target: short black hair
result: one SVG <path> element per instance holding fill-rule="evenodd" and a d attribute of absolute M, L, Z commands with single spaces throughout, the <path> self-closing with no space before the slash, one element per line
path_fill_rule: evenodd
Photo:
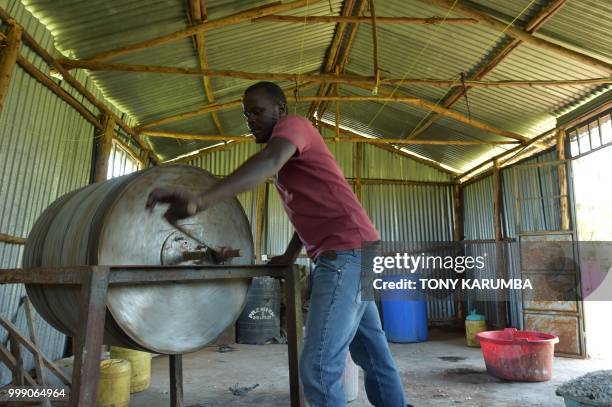
<path fill-rule="evenodd" d="M 265 81 L 261 81 L 254 84 L 250 86 L 246 89 L 244 93 L 245 95 L 253 91 L 260 89 L 264 89 L 267 93 L 267 94 L 275 99 L 275 101 L 284 104 L 286 107 L 287 103 L 287 99 L 282 89 L 276 84 L 272 82 Z"/>

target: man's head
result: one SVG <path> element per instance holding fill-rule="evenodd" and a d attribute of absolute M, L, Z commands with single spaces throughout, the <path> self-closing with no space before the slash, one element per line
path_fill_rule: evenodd
<path fill-rule="evenodd" d="M 281 88 L 276 84 L 269 82 L 259 82 L 246 89 L 243 100 L 243 112 L 247 120 L 247 125 L 254 136 L 257 143 L 266 143 L 270 138 L 272 131 L 278 120 L 287 114 L 287 104 L 285 95 Z"/>

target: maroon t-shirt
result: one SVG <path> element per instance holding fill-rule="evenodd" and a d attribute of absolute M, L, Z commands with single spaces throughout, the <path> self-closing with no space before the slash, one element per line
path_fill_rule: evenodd
<path fill-rule="evenodd" d="M 318 132 L 304 116 L 285 116 L 278 121 L 273 130 L 271 138 L 285 138 L 297 147 L 297 152 L 281 169 L 275 178 L 275 183 L 285 210 L 310 257 L 314 258 L 322 252 L 329 250 L 342 250 L 359 248 L 363 243 L 379 240 L 380 236 L 344 177 L 341 170 Z"/>

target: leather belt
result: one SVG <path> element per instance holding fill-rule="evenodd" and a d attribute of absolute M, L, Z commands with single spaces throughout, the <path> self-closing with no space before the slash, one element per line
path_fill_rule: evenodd
<path fill-rule="evenodd" d="M 322 252 L 321 252 L 318 257 L 323 258 L 329 260 L 336 260 L 337 258 L 337 256 L 336 251 L 330 250 Z"/>

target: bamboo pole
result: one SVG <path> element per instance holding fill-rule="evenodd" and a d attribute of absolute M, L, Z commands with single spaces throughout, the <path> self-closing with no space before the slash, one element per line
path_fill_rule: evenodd
<path fill-rule="evenodd" d="M 431 102 L 416 98 L 386 95 L 379 96 L 301 96 L 297 98 L 294 96 L 287 96 L 288 101 L 292 99 L 297 102 L 326 101 L 356 102 L 367 101 L 374 101 L 381 102 L 386 101 L 409 104 L 424 109 L 429 109 L 437 112 L 445 116 L 490 133 L 524 142 L 530 141 L 527 137 L 512 132 L 506 131 L 468 117 L 464 115 L 439 106 Z M 141 125 L 137 128 L 139 131 L 145 129 L 155 126 L 198 116 L 213 111 L 235 107 L 242 103 L 240 99 L 228 102 L 211 104 L 194 111 L 171 116 Z"/>
<path fill-rule="evenodd" d="M 522 151 L 526 151 L 535 144 L 542 142 L 556 132 L 558 129 L 552 129 L 541 134 L 531 139 L 527 145 L 521 145 L 508 150 L 501 153 L 479 164 L 460 174 L 457 178 L 462 185 L 473 182 L 476 178 L 476 175 L 480 178 L 487 175 L 487 167 L 491 168 L 495 161 L 498 160 L 503 168 L 507 161 Z M 470 175 L 479 171 L 484 171 L 475 175 Z"/>
<path fill-rule="evenodd" d="M 340 54 L 340 49 L 345 35 L 348 30 L 354 31 L 354 26 L 343 22 L 337 25 L 336 31 L 325 60 L 325 65 L 322 72 L 325 73 L 333 72 L 339 64 Z M 351 16 L 352 11 L 355 5 L 355 0 L 345 0 L 343 6 L 342 14 L 345 17 Z M 320 104 L 318 101 L 312 102 L 308 112 L 307 117 L 312 120 L 316 112 L 320 105 Z M 324 83 L 319 86 L 317 95 L 322 96 L 330 93 L 331 87 L 328 83 Z M 357 7 L 358 14 L 360 14 L 361 6 L 364 2 L 364 0 L 358 0 L 356 1 L 361 2 Z M 349 52 L 352 44 L 348 43 L 344 49 L 344 53 Z"/>
<path fill-rule="evenodd" d="M 63 80 L 81 94 L 101 112 L 112 114 L 117 124 L 139 144 L 140 148 L 146 151 L 155 164 L 159 163 L 159 160 L 138 137 L 135 131 L 129 126 L 119 117 L 110 110 L 105 104 L 101 102 L 79 82 L 53 57 L 25 31 L 22 32 L 22 42 L 31 49 L 62 76 Z M 12 18 L 4 9 L 0 7 L 0 19 L 7 21 Z"/>
<path fill-rule="evenodd" d="M 11 235 L 0 233 L 0 242 L 11 244 L 22 245 L 24 245 L 28 239 Z"/>
<path fill-rule="evenodd" d="M 136 127 L 136 131 L 140 131 L 152 127 L 179 121 L 203 115 L 212 112 L 236 107 L 241 105 L 242 101 L 241 98 L 228 102 L 207 104 L 201 108 L 194 111 L 174 115 L 164 118 L 145 123 Z"/>
<path fill-rule="evenodd" d="M 299 101 L 306 101 L 312 98 L 316 98 L 329 101 L 339 100 L 347 102 L 372 101 L 383 102 L 392 102 L 403 103 L 421 108 L 427 110 L 432 110 L 442 115 L 484 131 L 490 133 L 517 140 L 524 142 L 528 142 L 529 138 L 516 133 L 500 129 L 466 116 L 462 114 L 445 108 L 433 103 L 418 98 L 398 96 L 394 96 L 389 93 L 383 95 L 371 96 L 342 96 L 336 97 L 332 96 L 316 97 L 301 97 Z"/>
<path fill-rule="evenodd" d="M 481 80 L 512 53 L 523 41 L 514 39 L 491 54 L 493 55 L 488 57 L 485 63 L 480 66 L 469 78 L 469 83 L 464 87 L 458 87 L 452 92 L 444 97 L 441 103 L 444 107 L 451 108 L 456 104 L 472 86 L 471 82 Z M 526 32 L 533 33 L 538 29 L 556 13 L 557 13 L 568 0 L 555 0 L 548 6 L 542 9 L 537 15 L 530 19 L 526 26 Z M 410 137 L 417 137 L 424 132 L 436 121 L 439 116 L 433 112 L 426 120 L 411 133 Z"/>
<path fill-rule="evenodd" d="M 495 238 L 497 242 L 501 241 L 503 237 L 502 220 L 502 196 L 501 183 L 500 168 L 500 164 L 499 160 L 494 161 L 493 178 L 494 221 L 495 233 Z"/>
<path fill-rule="evenodd" d="M 579 63 L 593 68 L 600 69 L 608 73 L 612 72 L 612 64 L 606 62 L 537 37 L 530 33 L 512 26 L 507 27 L 507 24 L 493 17 L 475 9 L 467 5 L 461 1 L 449 0 L 420 0 L 423 2 L 445 8 L 449 8 L 453 7 L 453 11 L 478 20 L 482 24 L 487 26 L 498 32 L 504 32 L 513 37 L 541 49 L 572 60 Z"/>
<path fill-rule="evenodd" d="M 106 114 L 104 118 L 103 128 L 97 143 L 96 155 L 94 161 L 94 171 L 93 178 L 94 182 L 101 182 L 107 179 L 110 155 L 112 148 L 112 142 L 114 133 L 115 123 L 114 118 L 110 115 Z"/>
<path fill-rule="evenodd" d="M 380 81 L 380 69 L 379 65 L 378 44 L 377 21 L 375 10 L 374 0 L 368 0 L 370 9 L 372 38 L 373 44 L 372 48 L 373 54 L 373 65 L 375 82 L 374 87 L 374 94 L 377 94 Z"/>
<path fill-rule="evenodd" d="M 196 68 L 163 66 L 110 63 L 96 61 L 82 60 L 69 60 L 64 63 L 65 67 L 92 70 L 133 72 L 144 73 L 201 76 L 238 78 L 252 80 L 285 81 L 304 83 L 302 82 L 362 84 L 373 84 L 375 79 L 357 75 L 311 74 L 271 73 L 249 72 L 233 70 L 200 69 Z"/>
<path fill-rule="evenodd" d="M 204 32 L 248 21 L 271 14 L 276 14 L 286 12 L 301 7 L 317 3 L 322 0 L 297 0 L 286 3 L 277 2 L 267 5 L 250 9 L 217 19 L 204 22 L 200 24 L 152 39 L 133 44 L 115 49 L 102 52 L 88 58 L 89 61 L 99 61 L 129 54 L 136 51 L 169 43 L 192 36 L 199 32 Z"/>
<path fill-rule="evenodd" d="M 205 44 L 205 37 L 203 32 L 196 33 L 194 38 L 199 62 L 200 69 L 209 69 Z M 205 10 L 201 0 L 189 0 L 190 10 L 190 15 L 193 23 L 198 24 L 202 24 L 204 20 Z M 213 103 L 215 100 L 209 76 L 204 75 L 202 78 L 204 92 L 209 103 Z M 217 112 L 212 112 L 211 117 L 214 124 L 218 131 L 223 135 L 224 132 L 222 125 L 218 116 Z"/>
<path fill-rule="evenodd" d="M 4 21 L 9 24 L 8 33 L 6 37 L 6 44 L 0 57 L 0 112 L 2 111 L 6 97 L 7 96 L 10 82 L 19 53 L 23 29 L 22 27 L 13 20 Z"/>
<path fill-rule="evenodd" d="M 335 24 L 339 23 L 364 24 L 372 24 L 372 20 L 370 17 L 350 16 L 298 16 L 276 15 L 270 15 L 251 20 L 254 22 L 276 22 L 280 23 L 309 24 Z M 400 24 L 423 25 L 466 25 L 477 24 L 478 20 L 471 18 L 449 18 L 445 19 L 441 17 L 417 18 L 413 17 L 394 17 L 386 16 L 384 17 L 377 17 L 377 24 Z"/>
<path fill-rule="evenodd" d="M 218 70 L 214 69 L 148 65 L 109 63 L 85 60 L 68 60 L 63 64 L 69 68 L 78 68 L 96 71 L 111 71 L 173 75 L 201 76 L 205 78 L 216 77 L 225 77 L 252 80 L 303 82 L 310 82 L 328 84 L 346 84 L 358 86 L 362 85 L 371 86 L 376 84 L 376 76 L 371 77 L 351 74 L 300 74 L 261 72 L 250 72 L 234 70 Z M 465 86 L 481 88 L 506 88 L 510 87 L 529 88 L 578 86 L 612 84 L 612 77 L 559 80 L 509 80 L 495 81 L 467 80 L 460 84 L 457 80 L 447 79 L 423 78 L 380 78 L 379 82 L 383 85 L 404 85 L 427 86 L 443 88 L 461 88 Z"/>
<path fill-rule="evenodd" d="M 503 145 L 507 144 L 516 145 L 516 141 L 492 141 L 470 140 L 420 140 L 397 138 L 369 138 L 361 136 L 347 137 L 340 138 L 340 134 L 354 134 L 343 129 L 339 129 L 336 125 L 331 126 L 321 122 L 321 126 L 334 130 L 338 129 L 340 131 L 333 137 L 324 137 L 324 141 L 333 142 L 362 143 L 369 144 L 391 144 L 414 145 L 463 145 L 467 146 L 476 145 Z M 237 142 L 255 142 L 254 138 L 250 136 L 209 135 L 175 132 L 163 131 L 143 130 L 141 134 L 145 136 L 187 140 Z"/>
<path fill-rule="evenodd" d="M 453 194 L 454 222 L 454 241 L 460 242 L 459 241 L 463 240 L 463 221 L 462 198 L 462 187 L 458 184 L 453 184 Z"/>
<path fill-rule="evenodd" d="M 564 128 L 560 128 L 557 133 L 557 152 L 559 161 L 564 163 L 557 166 L 558 170 L 560 203 L 560 224 L 561 230 L 570 230 L 570 222 L 568 188 L 568 181 L 566 165 L 566 133 Z"/>
<path fill-rule="evenodd" d="M 187 119 L 203 115 L 215 111 L 233 108 L 241 105 L 243 99 L 241 98 L 235 100 L 226 102 L 208 104 L 194 111 L 177 114 L 142 124 L 136 127 L 135 130 L 139 132 L 144 129 Z M 307 82 L 298 86 L 299 89 L 306 89 L 312 86 L 312 82 Z"/>
<path fill-rule="evenodd" d="M 102 125 L 98 119 L 78 101 L 71 95 L 67 91 L 62 88 L 49 77 L 40 71 L 28 61 L 20 55 L 19 55 L 17 59 L 18 64 L 29 74 L 50 90 L 78 112 L 89 122 L 98 129 L 102 129 Z"/>

